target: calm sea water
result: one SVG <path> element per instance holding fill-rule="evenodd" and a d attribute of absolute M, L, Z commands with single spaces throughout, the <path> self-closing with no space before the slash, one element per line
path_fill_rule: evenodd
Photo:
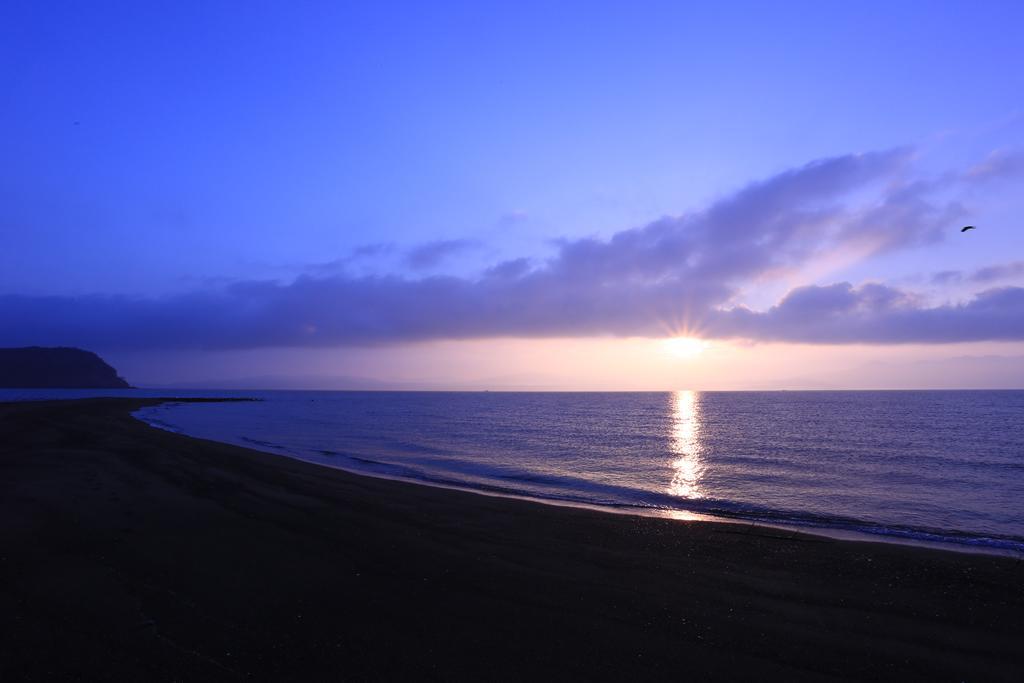
<path fill-rule="evenodd" d="M 258 396 L 262 403 L 170 404 L 142 411 L 139 416 L 157 426 L 192 435 L 253 447 L 347 470 L 537 498 L 638 510 L 699 513 L 749 520 L 1024 552 L 1024 391 L 889 391 L 881 392 L 495 393 L 339 392 L 215 392 Z"/>

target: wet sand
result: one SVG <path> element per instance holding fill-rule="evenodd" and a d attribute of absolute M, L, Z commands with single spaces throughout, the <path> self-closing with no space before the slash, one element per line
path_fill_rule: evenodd
<path fill-rule="evenodd" d="M 589 678 L 646 679 L 850 679 L 1017 680 L 1024 668 L 1024 561 L 884 544 L 841 541 L 743 525 L 665 520 L 543 505 L 353 475 L 258 452 L 159 431 L 131 418 L 130 412 L 155 400 L 99 399 L 0 405 L 0 680 L 268 680 Z"/>

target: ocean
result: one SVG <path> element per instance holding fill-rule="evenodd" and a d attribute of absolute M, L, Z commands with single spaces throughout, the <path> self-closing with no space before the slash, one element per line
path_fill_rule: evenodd
<path fill-rule="evenodd" d="M 179 395 L 242 395 L 263 399 L 258 402 L 207 404 L 168 404 L 139 411 L 137 417 L 164 429 L 254 448 L 354 472 L 551 501 L 681 517 L 701 515 L 894 540 L 936 543 L 952 547 L 1024 553 L 1024 391 L 856 391 L 593 393 L 417 392 L 184 392 Z M 140 395 L 136 392 L 103 392 L 113 395 Z"/>

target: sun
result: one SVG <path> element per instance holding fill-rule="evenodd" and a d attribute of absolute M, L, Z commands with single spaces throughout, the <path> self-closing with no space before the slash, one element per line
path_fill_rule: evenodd
<path fill-rule="evenodd" d="M 662 340 L 663 347 L 667 353 L 677 358 L 686 359 L 692 359 L 702 354 L 709 346 L 708 342 L 701 339 L 690 337 L 674 337 Z"/>

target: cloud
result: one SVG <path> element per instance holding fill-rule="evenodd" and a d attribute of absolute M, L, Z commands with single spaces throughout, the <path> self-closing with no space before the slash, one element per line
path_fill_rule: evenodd
<path fill-rule="evenodd" d="M 942 343 L 1004 340 L 1024 340 L 1024 288 L 1010 287 L 986 290 L 964 303 L 922 307 L 915 296 L 883 285 L 867 284 L 857 288 L 846 282 L 822 287 L 815 286 L 796 288 L 777 305 L 764 312 L 756 312 L 741 308 L 720 312 L 712 317 L 710 332 L 717 336 L 763 340 L 837 344 L 854 343 L 888 344 L 903 343 Z"/>
<path fill-rule="evenodd" d="M 560 241 L 555 254 L 545 262 L 516 259 L 499 263 L 475 277 L 352 274 L 349 270 L 304 275 L 289 283 L 270 281 L 237 282 L 215 289 L 161 298 L 140 299 L 106 296 L 60 297 L 0 296 L 0 344 L 69 344 L 101 349 L 221 349 L 379 344 L 418 340 L 517 336 L 660 336 L 680 330 L 712 336 L 832 343 L 1023 339 L 1020 288 L 984 291 L 968 303 L 927 308 L 912 294 L 876 284 L 797 288 L 768 311 L 757 312 L 733 305 L 740 289 L 846 250 L 873 255 L 941 240 L 960 207 L 955 201 L 936 200 L 937 183 L 907 179 L 910 150 L 895 150 L 822 159 L 749 185 L 700 211 L 662 218 L 604 239 L 588 238 Z M 407 253 L 407 265 L 414 269 L 431 269 L 453 254 L 479 245 L 465 239 L 425 243 Z"/>
<path fill-rule="evenodd" d="M 974 272 L 970 277 L 971 281 L 982 283 L 987 283 L 995 281 L 1008 279 L 1024 275 L 1024 261 L 1018 261 L 1009 263 L 990 266 L 982 268 Z"/>
<path fill-rule="evenodd" d="M 386 242 L 375 243 L 360 245 L 354 248 L 351 253 L 351 258 L 372 258 L 390 254 L 397 250 L 396 244 Z"/>
<path fill-rule="evenodd" d="M 398 246 L 389 242 L 380 242 L 359 245 L 350 250 L 348 254 L 340 258 L 318 263 L 306 264 L 298 268 L 301 271 L 314 274 L 324 274 L 342 272 L 353 265 L 361 262 L 378 260 L 390 256 L 399 250 Z"/>
<path fill-rule="evenodd" d="M 519 258 L 501 262 L 496 265 L 489 268 L 484 272 L 484 278 L 491 280 L 509 280 L 521 277 L 529 271 L 531 267 L 531 260 L 526 258 Z"/>
<path fill-rule="evenodd" d="M 1012 151 L 1000 149 L 992 152 L 984 161 L 969 168 L 964 175 L 968 180 L 982 180 L 1010 178 L 1017 177 L 1024 174 L 1024 152 L 1017 150 Z"/>
<path fill-rule="evenodd" d="M 506 228 L 512 227 L 529 220 L 529 215 L 527 211 L 515 209 L 506 212 L 500 215 L 496 223 L 499 227 Z"/>
<path fill-rule="evenodd" d="M 996 264 L 988 266 L 969 272 L 957 270 L 949 270 L 933 273 L 930 280 L 935 284 L 943 285 L 959 283 L 965 281 L 982 284 L 989 284 L 995 282 L 1008 280 L 1024 276 L 1024 261 L 1015 261 L 1002 264 Z"/>
<path fill-rule="evenodd" d="M 947 270 L 938 272 L 932 274 L 931 279 L 931 283 L 939 285 L 946 285 L 958 283 L 963 280 L 963 273 L 958 270 Z"/>
<path fill-rule="evenodd" d="M 479 247 L 479 243 L 473 240 L 461 239 L 441 240 L 429 242 L 411 249 L 406 256 L 405 261 L 406 265 L 415 270 L 422 270 L 432 268 L 438 265 L 450 256 L 460 252 Z"/>

